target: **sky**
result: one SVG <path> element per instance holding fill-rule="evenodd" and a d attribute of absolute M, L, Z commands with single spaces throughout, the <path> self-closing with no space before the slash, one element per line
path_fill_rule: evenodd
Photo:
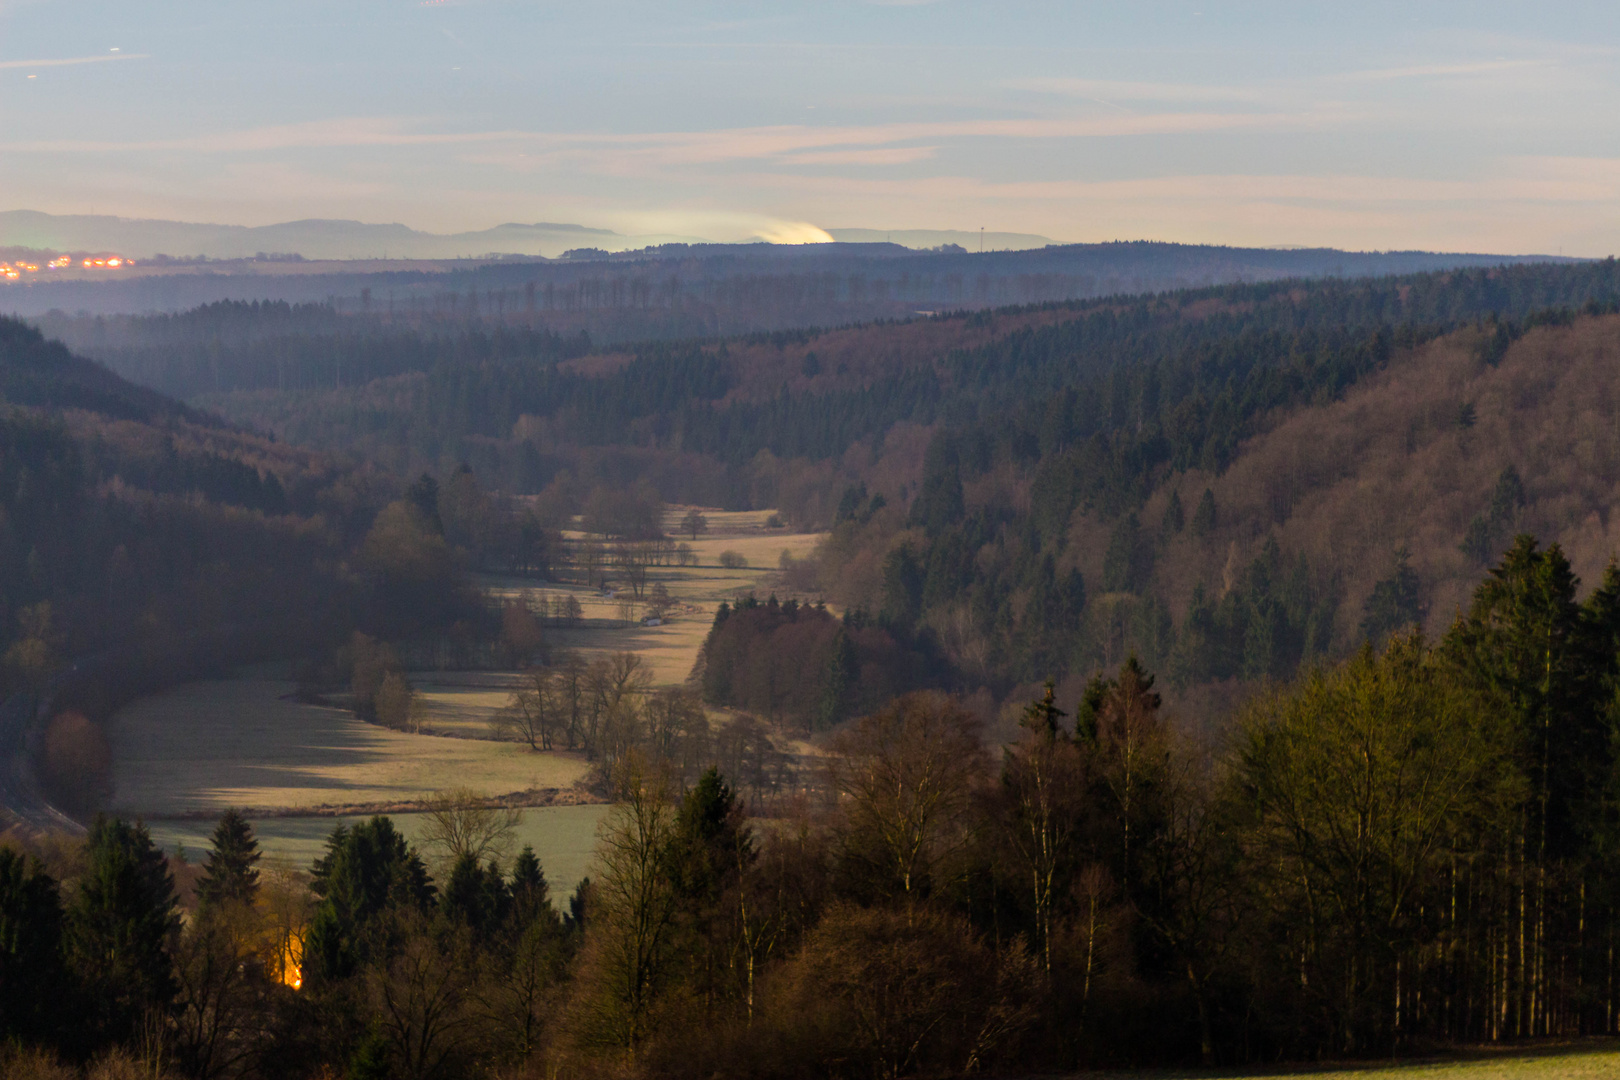
<path fill-rule="evenodd" d="M 260 0 L 0 0 L 0 208 L 256 225 L 318 217 L 395 222 L 442 233 L 540 221 L 720 239 L 815 240 L 825 228 L 942 228 L 1032 232 L 1072 243 L 1134 238 L 1210 243 L 1597 255 L 1620 252 L 1620 5 L 1608 3 L 1381 2 L 931 2 L 679 0 Z"/>

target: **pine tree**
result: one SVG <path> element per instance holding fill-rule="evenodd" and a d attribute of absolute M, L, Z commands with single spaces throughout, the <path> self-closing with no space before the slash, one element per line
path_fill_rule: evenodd
<path fill-rule="evenodd" d="M 198 900 L 205 904 L 229 901 L 250 902 L 256 897 L 259 883 L 259 873 L 255 865 L 262 856 L 251 825 L 239 811 L 233 808 L 222 814 L 211 839 L 211 850 L 204 864 L 204 873 L 197 886 Z"/>

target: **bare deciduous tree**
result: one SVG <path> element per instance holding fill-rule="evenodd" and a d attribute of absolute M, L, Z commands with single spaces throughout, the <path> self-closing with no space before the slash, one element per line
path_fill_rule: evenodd
<path fill-rule="evenodd" d="M 877 889 L 892 892 L 909 901 L 926 894 L 937 871 L 964 840 L 963 822 L 985 767 L 977 720 L 946 696 L 935 693 L 915 693 L 899 699 L 878 713 L 857 720 L 831 740 L 827 761 L 831 789 L 839 795 L 843 819 L 840 838 L 847 855 L 870 866 Z"/>
<path fill-rule="evenodd" d="M 525 672 L 521 685 L 512 694 L 507 705 L 494 716 L 491 725 L 497 737 L 526 743 L 531 750 L 546 751 L 553 749 L 555 738 L 564 728 L 566 717 L 566 706 L 559 691 L 559 678 L 557 673 L 545 668 L 532 668 Z"/>
<path fill-rule="evenodd" d="M 500 806 L 468 789 L 461 788 L 437 792 L 426 801 L 421 839 L 424 844 L 441 848 L 450 863 L 468 855 L 480 860 L 491 857 L 504 857 L 509 849 L 522 813 L 516 808 Z"/>

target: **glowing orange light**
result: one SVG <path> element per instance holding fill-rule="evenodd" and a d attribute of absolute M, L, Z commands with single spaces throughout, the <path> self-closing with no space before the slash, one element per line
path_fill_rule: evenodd
<path fill-rule="evenodd" d="M 94 266 L 94 261 L 90 259 L 84 259 L 83 264 L 86 268 Z"/>
<path fill-rule="evenodd" d="M 121 265 L 122 260 L 115 257 L 110 259 L 106 263 L 107 266 L 115 268 Z"/>
<path fill-rule="evenodd" d="M 295 933 L 286 941 L 280 960 L 280 982 L 294 990 L 301 990 L 302 984 L 301 972 L 302 964 L 303 942 L 301 935 Z"/>

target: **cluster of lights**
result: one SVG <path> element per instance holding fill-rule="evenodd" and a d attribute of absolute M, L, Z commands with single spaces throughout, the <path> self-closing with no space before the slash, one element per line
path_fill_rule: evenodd
<path fill-rule="evenodd" d="M 38 273 L 41 268 L 38 264 L 19 261 L 15 263 L 0 262 L 0 279 L 15 280 L 26 274 Z M 82 261 L 82 266 L 87 269 L 116 269 L 135 265 L 134 261 L 120 256 L 108 256 L 101 258 L 87 258 Z M 69 256 L 62 256 L 51 260 L 44 266 L 48 270 L 66 269 L 73 266 L 74 260 Z"/>

